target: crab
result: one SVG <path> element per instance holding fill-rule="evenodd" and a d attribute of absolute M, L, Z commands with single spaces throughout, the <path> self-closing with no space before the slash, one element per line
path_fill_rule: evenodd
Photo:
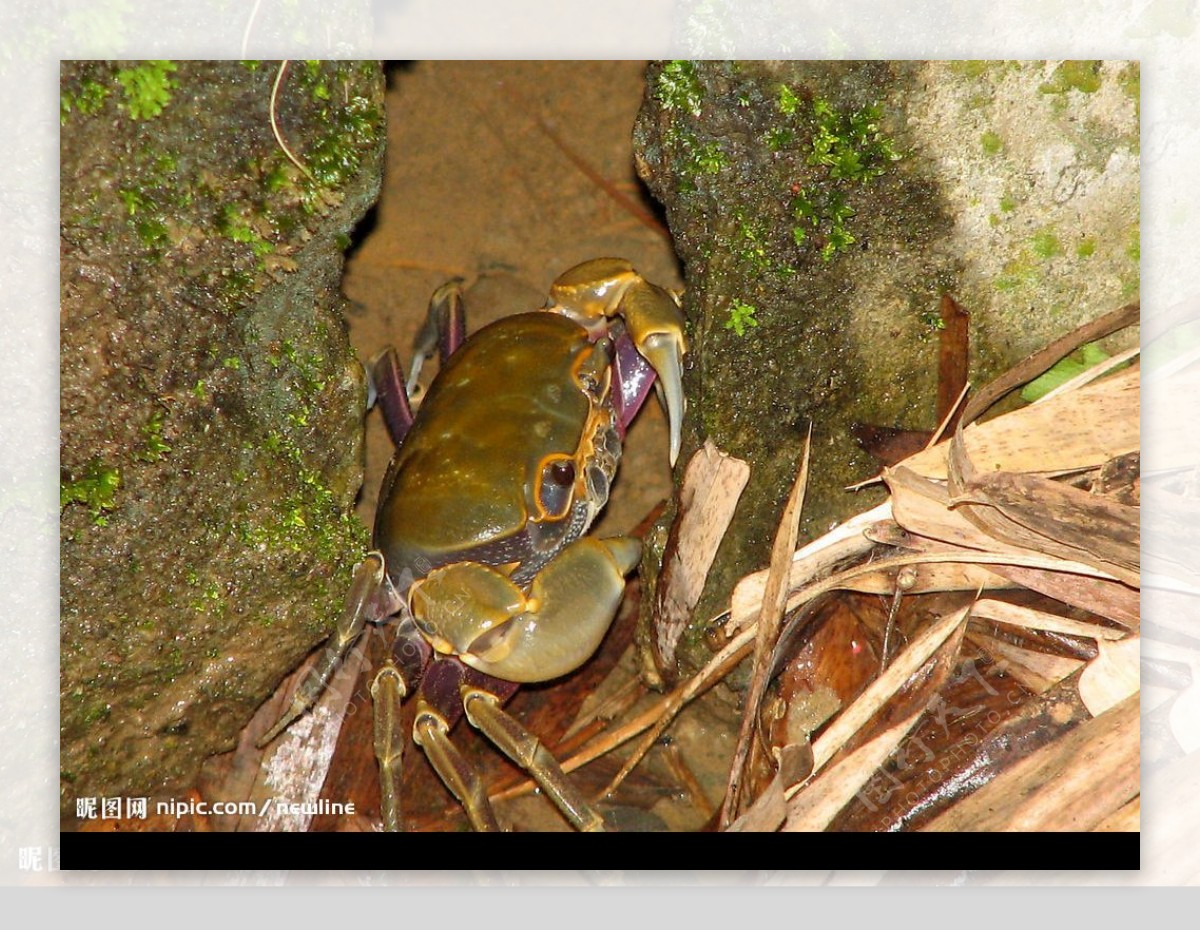
<path fill-rule="evenodd" d="M 478 831 L 499 829 L 482 780 L 451 741 L 450 730 L 463 716 L 532 777 L 576 829 L 604 830 L 604 819 L 569 781 L 551 753 L 502 706 L 521 684 L 548 681 L 575 671 L 594 653 L 615 616 L 629 574 L 640 560 L 640 542 L 628 536 L 601 538 L 584 535 L 608 499 L 627 428 L 654 386 L 667 412 L 672 466 L 678 457 L 684 404 L 680 380 L 686 344 L 678 296 L 645 280 L 626 260 L 602 257 L 579 264 L 553 281 L 545 308 L 500 319 L 466 339 L 459 279 L 434 291 L 407 382 L 396 350 L 388 348 L 371 364 L 372 385 L 397 448 L 381 487 L 371 551 L 356 568 L 344 610 L 328 643 L 281 717 L 258 743 L 263 747 L 310 709 L 365 626 L 395 620 L 395 643 L 371 684 L 384 829 L 399 831 L 401 762 L 407 738 L 399 725 L 401 703 L 412 694 L 417 702 L 412 736 Z M 422 364 L 437 348 L 443 364 L 415 413 L 411 401 Z"/>

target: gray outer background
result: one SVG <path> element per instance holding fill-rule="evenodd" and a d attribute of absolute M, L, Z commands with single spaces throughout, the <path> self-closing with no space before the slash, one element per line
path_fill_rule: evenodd
<path fill-rule="evenodd" d="M 1194 883 L 1200 878 L 1200 843 L 1189 849 L 1155 849 L 1155 827 L 1200 803 L 1195 791 L 1180 797 L 1144 793 L 1142 873 L 702 872 L 379 872 L 379 863 L 342 863 L 369 872 L 129 873 L 72 877 L 46 869 L 57 851 L 57 468 L 57 79 L 59 58 L 138 57 L 415 57 L 1064 58 L 1136 58 L 1142 61 L 1143 177 L 1143 303 L 1146 319 L 1174 311 L 1184 322 L 1200 319 L 1200 231 L 1194 200 L 1200 185 L 1200 113 L 1194 98 L 1200 69 L 1196 0 L 1068 3 L 1059 0 L 817 3 L 788 0 L 594 0 L 578 9 L 550 0 L 525 0 L 516 11 L 501 12 L 495 0 L 364 2 L 360 0 L 193 0 L 183 9 L 137 0 L 0 6 L 0 63 L 6 108 L 0 146 L 0 587 L 4 671 L 0 672 L 0 884 L 35 886 L 74 884 L 411 884 L 630 886 L 662 885 L 1095 884 L 1142 885 Z M 1190 399 L 1154 386 L 1148 369 L 1143 423 L 1165 437 L 1197 426 Z M 565 901 L 510 902 L 514 919 L 537 907 L 559 915 L 588 904 L 574 895 Z M 703 888 L 692 899 L 713 924 L 725 912 Z M 1200 566 L 1200 529 L 1194 528 L 1179 561 Z M 1145 513 L 1146 544 L 1165 529 L 1167 514 Z M 1148 577 L 1144 601 L 1150 616 L 1156 609 L 1155 588 L 1172 582 Z M 233 909 L 205 894 L 208 920 Z M 291 901 L 309 909 L 314 893 L 294 890 Z M 432 889 L 415 896 L 421 912 L 435 904 Z M 40 858 L 41 870 L 21 867 L 21 852 Z M 1144 469 L 1171 449 L 1147 448 Z M 730 917 L 739 913 L 736 898 L 723 897 Z M 71 908 L 81 916 L 86 902 L 74 895 Z M 619 907 L 644 909 L 626 894 Z M 1010 908 L 1022 908 L 1010 892 L 1004 899 Z M 1107 894 L 1106 915 L 1119 919 Z"/>

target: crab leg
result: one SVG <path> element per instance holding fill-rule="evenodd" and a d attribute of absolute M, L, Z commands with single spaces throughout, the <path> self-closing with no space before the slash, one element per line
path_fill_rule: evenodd
<path fill-rule="evenodd" d="M 483 733 L 504 753 L 531 776 L 570 822 L 580 831 L 604 832 L 603 819 L 586 801 L 578 790 L 567 779 L 558 763 L 537 737 L 524 728 L 517 720 L 502 710 L 496 696 L 480 688 L 463 685 L 463 703 L 468 721 Z"/>
<path fill-rule="evenodd" d="M 426 319 L 414 342 L 414 354 L 411 371 L 406 385 L 408 396 L 412 396 L 425 360 L 431 357 L 436 348 L 443 363 L 455 352 L 465 339 L 465 323 L 461 294 L 462 278 L 454 278 L 437 289 L 431 297 Z"/>
<path fill-rule="evenodd" d="M 414 416 L 405 382 L 402 365 L 395 349 L 389 346 L 372 360 L 368 370 L 371 377 L 368 408 L 378 402 L 390 434 L 396 447 L 400 446 L 412 425 Z"/>
<path fill-rule="evenodd" d="M 422 698 L 419 698 L 414 726 L 414 741 L 423 749 L 440 778 L 463 806 L 476 832 L 498 832 L 499 827 L 491 808 L 481 776 L 460 753 L 448 736 L 449 727 L 444 717 Z"/>
<path fill-rule="evenodd" d="M 270 730 L 256 743 L 259 748 L 264 747 L 293 722 L 310 709 L 323 692 L 330 678 L 362 631 L 367 620 L 375 620 L 388 615 L 399 607 L 399 603 L 391 604 L 394 598 L 385 582 L 384 561 L 380 552 L 371 552 L 355 569 L 353 580 L 343 613 L 325 649 L 296 691 L 289 707 Z"/>
<path fill-rule="evenodd" d="M 380 771 L 381 804 L 384 829 L 390 832 L 399 832 L 401 820 L 400 807 L 400 789 L 404 748 L 407 736 L 399 725 L 399 708 L 408 691 L 403 678 L 393 663 L 388 661 L 377 674 L 371 686 L 372 704 L 374 711 L 374 748 Z"/>

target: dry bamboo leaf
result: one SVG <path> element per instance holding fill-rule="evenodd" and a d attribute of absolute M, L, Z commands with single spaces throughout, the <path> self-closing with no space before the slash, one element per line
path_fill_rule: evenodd
<path fill-rule="evenodd" d="M 1140 591 L 1116 580 L 1030 568 L 997 565 L 994 570 L 999 574 L 1026 588 L 1052 598 L 1070 606 L 1080 608 L 1133 630 L 1140 627 Z"/>
<path fill-rule="evenodd" d="M 1041 746 L 1060 738 L 1062 734 L 1091 718 L 1078 695 L 1078 675 L 1072 676 L 1043 694 L 1035 696 L 966 646 L 959 663 L 927 708 L 927 712 L 892 763 L 879 771 L 859 793 L 860 805 L 843 808 L 831 830 L 907 831 L 920 828 Z"/>
<path fill-rule="evenodd" d="M 866 574 L 846 584 L 845 590 L 882 595 L 893 595 L 898 589 L 907 595 L 955 591 L 973 591 L 1015 588 L 1014 583 L 981 566 L 965 563 L 933 563 L 908 566 L 900 570 L 883 571 Z"/>
<path fill-rule="evenodd" d="M 709 440 L 692 458 L 685 471 L 680 492 L 679 516 L 674 522 L 664 551 L 663 567 L 656 585 L 655 634 L 652 641 L 654 661 L 660 676 L 674 678 L 676 646 L 702 593 L 708 573 L 749 477 L 749 465 L 722 452 Z"/>
<path fill-rule="evenodd" d="M 811 436 L 811 427 L 804 446 L 800 468 L 784 510 L 773 546 L 757 625 L 752 676 L 743 711 L 743 718 L 732 763 L 721 815 L 721 826 L 726 826 L 735 818 L 739 803 L 743 772 L 748 756 L 760 705 L 769 679 L 771 661 L 784 612 L 789 586 L 790 570 L 795 550 L 807 482 Z"/>
<path fill-rule="evenodd" d="M 1118 640 L 1127 635 L 1122 631 L 1064 617 L 1012 603 L 989 599 L 980 599 L 972 610 L 972 616 L 993 620 L 1029 629 L 1055 632 L 1101 640 Z"/>
<path fill-rule="evenodd" d="M 1126 804 L 1112 814 L 1095 827 L 1093 832 L 1140 832 L 1140 795 Z"/>
<path fill-rule="evenodd" d="M 1016 472 L 1061 472 L 1102 465 L 1105 461 L 1139 448 L 1139 369 L 1134 367 L 1047 401 L 1019 409 L 981 424 L 973 424 L 962 430 L 972 456 L 982 469 Z M 926 477 L 947 478 L 947 443 L 941 443 L 905 460 L 902 465 Z"/>
<path fill-rule="evenodd" d="M 748 810 L 726 828 L 725 832 L 774 832 L 782 825 L 787 815 L 787 805 L 784 798 L 784 787 L 782 778 L 777 774 Z"/>
<path fill-rule="evenodd" d="M 1031 554 L 1036 551 L 994 538 L 967 519 L 960 510 L 950 508 L 950 497 L 945 485 L 923 477 L 903 466 L 885 470 L 883 477 L 892 494 L 892 509 L 897 523 L 909 532 L 973 550 L 1024 553 Z"/>
<path fill-rule="evenodd" d="M 1034 551 L 999 541 L 989 537 L 956 511 L 949 509 L 949 497 L 946 488 L 901 466 L 884 472 L 884 478 L 892 492 L 892 509 L 896 522 L 907 531 L 902 537 L 890 532 L 886 524 L 878 524 L 870 531 L 879 541 L 923 552 L 946 552 L 943 543 L 996 553 L 1036 556 Z M 992 571 L 1023 586 L 1135 629 L 1139 621 L 1139 594 L 1137 589 L 1091 569 L 1080 571 L 1064 562 L 1048 571 L 1029 564 L 1000 565 L 991 559 Z"/>
<path fill-rule="evenodd" d="M 789 571 L 788 590 L 793 591 L 832 571 L 836 565 L 869 552 L 873 546 L 872 540 L 864 534 L 865 530 L 879 521 L 891 518 L 890 501 L 880 505 L 841 524 L 819 539 L 796 551 Z M 726 635 L 731 637 L 755 621 L 762 604 L 768 570 L 763 570 L 744 577 L 735 587 L 731 601 L 730 618 L 725 627 Z"/>
<path fill-rule="evenodd" d="M 1094 716 L 1098 716 L 1138 691 L 1140 687 L 1140 637 L 1132 637 L 1120 642 L 1112 643 L 1100 642 L 1098 657 L 1088 664 L 1081 677 L 1079 688 L 1081 697 L 1088 709 Z"/>
<path fill-rule="evenodd" d="M 928 831 L 1083 831 L 1093 829 L 1139 794 L 1139 705 L 1134 695 L 1106 713 L 1084 723 L 1019 762 L 922 828 Z"/>
<path fill-rule="evenodd" d="M 976 631 L 968 631 L 967 638 L 990 656 L 997 665 L 1031 691 L 1037 694 L 1043 694 L 1056 684 L 1082 668 L 1086 663 L 1082 660 L 1048 654 L 1014 645 Z"/>
<path fill-rule="evenodd" d="M 786 832 L 810 832 L 825 830 L 830 823 L 896 749 L 925 712 L 921 709 L 911 714 L 898 724 L 888 729 L 851 753 L 795 794 L 787 804 L 787 819 L 782 829 Z"/>
<path fill-rule="evenodd" d="M 1044 478 L 1000 472 L 986 474 L 977 470 L 959 435 L 955 435 L 949 454 L 949 490 L 952 505 L 972 524 L 994 538 L 1021 547 L 1093 565 L 1131 584 L 1138 584 L 1139 517 L 1138 510 Z"/>

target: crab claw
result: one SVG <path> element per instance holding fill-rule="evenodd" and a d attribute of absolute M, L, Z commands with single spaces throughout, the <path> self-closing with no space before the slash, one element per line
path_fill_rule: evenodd
<path fill-rule="evenodd" d="M 671 292 L 645 281 L 639 281 L 629 289 L 625 296 L 622 309 L 632 340 L 639 352 L 653 367 L 658 378 L 661 399 L 667 414 L 670 440 L 670 462 L 673 467 L 680 451 L 682 421 L 686 407 L 682 389 L 682 359 L 687 350 L 683 327 L 683 317 L 676 299 Z"/>
<path fill-rule="evenodd" d="M 680 450 L 682 418 L 686 410 L 682 389 L 682 359 L 687 350 L 683 317 L 678 300 L 673 293 L 647 281 L 624 259 L 600 258 L 585 262 L 563 273 L 553 284 L 550 291 L 551 309 L 564 313 L 594 333 L 605 317 L 619 315 L 624 317 L 631 340 L 656 373 L 662 401 L 667 413 L 670 435 L 670 461 L 674 466 Z"/>
<path fill-rule="evenodd" d="M 612 622 L 625 587 L 624 576 L 635 568 L 641 552 L 640 541 L 630 537 L 595 538 L 583 536 L 563 549 L 534 578 L 528 596 L 493 567 L 471 562 L 459 563 L 434 570 L 410 592 L 410 604 L 418 627 L 438 652 L 457 654 L 464 663 L 489 675 L 520 683 L 546 681 L 574 671 L 593 654 Z"/>

